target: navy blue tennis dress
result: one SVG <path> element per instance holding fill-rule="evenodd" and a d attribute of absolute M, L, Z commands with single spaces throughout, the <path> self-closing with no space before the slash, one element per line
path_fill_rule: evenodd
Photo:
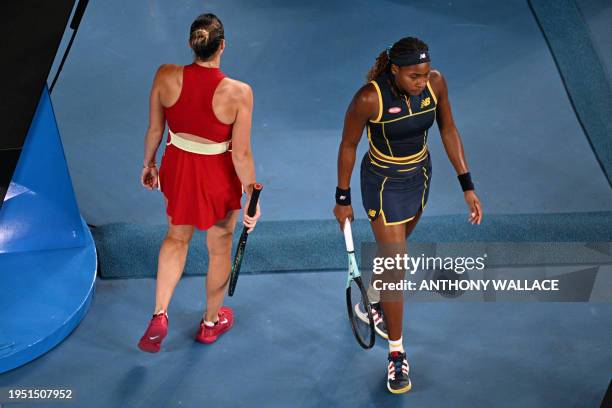
<path fill-rule="evenodd" d="M 394 225 L 409 222 L 426 206 L 431 180 L 431 161 L 427 145 L 428 131 L 435 121 L 437 100 L 429 82 L 421 94 L 416 96 L 401 95 L 392 89 L 392 73 L 385 73 L 371 82 L 376 89 L 379 99 L 379 112 L 377 118 L 368 122 L 367 127 L 369 150 L 363 158 L 361 165 L 361 180 L 362 202 L 371 222 L 382 216 L 385 225 Z"/>

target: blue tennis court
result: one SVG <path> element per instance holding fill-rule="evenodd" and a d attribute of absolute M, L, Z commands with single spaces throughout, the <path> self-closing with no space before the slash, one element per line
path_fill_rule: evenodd
<path fill-rule="evenodd" d="M 109 0 L 89 3 L 78 36 L 51 98 L 80 215 L 92 228 L 101 264 L 90 308 L 77 328 L 59 345 L 33 361 L 0 374 L 0 388 L 74 388 L 73 406 L 179 407 L 204 406 L 403 406 L 420 407 L 443 406 L 597 406 L 608 386 L 612 372 L 610 302 L 414 302 L 406 306 L 404 340 L 410 362 L 413 390 L 401 397 L 385 391 L 386 342 L 379 338 L 374 349 L 365 352 L 356 344 L 347 321 L 344 302 L 345 254 L 331 249 L 343 243 L 332 216 L 337 154 L 346 108 L 379 53 L 398 38 L 413 34 L 429 43 L 433 67 L 446 77 L 454 115 L 486 217 L 481 227 L 467 224 L 467 208 L 436 126 L 428 138 L 434 168 L 429 202 L 414 239 L 434 242 L 468 237 L 473 241 L 610 241 L 612 190 L 597 154 L 581 124 L 547 41 L 527 1 L 486 2 L 482 0 L 411 2 L 336 1 L 182 2 Z M 222 67 L 228 75 L 252 84 L 255 100 L 252 139 L 258 181 L 263 183 L 261 231 L 249 239 L 253 248 L 235 296 L 226 300 L 237 316 L 233 330 L 210 347 L 192 341 L 205 304 L 202 233 L 193 241 L 187 271 L 176 291 L 169 312 L 170 333 L 158 355 L 145 354 L 135 348 L 154 306 L 154 263 L 165 227 L 163 195 L 143 189 L 139 180 L 151 82 L 160 63 L 191 63 L 187 42 L 189 23 L 204 11 L 218 14 L 225 26 L 227 46 Z M 609 46 L 612 6 L 601 0 L 576 0 L 607 73 L 612 69 Z M 361 204 L 357 170 L 353 172 L 353 188 L 359 241 L 373 241 Z M 300 244 L 302 253 L 287 255 L 284 244 L 292 240 Z M 69 35 L 65 34 L 51 73 L 55 71 Z M 361 141 L 358 158 L 367 150 L 367 142 Z M 0 254 L 0 265 L 9 265 L 7 255 Z M 0 307 L 0 322 L 10 318 Z M 0 360 L 4 334 L 0 324 Z M 44 406 L 66 406 L 65 401 Z"/>

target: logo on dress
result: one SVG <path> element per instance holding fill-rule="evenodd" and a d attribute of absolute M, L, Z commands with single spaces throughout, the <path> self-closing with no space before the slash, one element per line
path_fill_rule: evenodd
<path fill-rule="evenodd" d="M 422 108 L 426 107 L 430 105 L 431 101 L 430 97 L 428 97 L 423 100 L 422 101 L 420 107 Z"/>
<path fill-rule="evenodd" d="M 388 112 L 392 114 L 395 114 L 401 112 L 402 109 L 399 107 L 392 107 L 388 109 Z"/>
<path fill-rule="evenodd" d="M 371 209 L 369 210 L 368 211 L 368 215 L 371 217 L 375 217 L 377 213 L 375 210 Z"/>

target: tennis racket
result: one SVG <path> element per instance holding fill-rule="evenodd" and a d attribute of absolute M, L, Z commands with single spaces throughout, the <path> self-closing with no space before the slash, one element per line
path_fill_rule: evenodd
<path fill-rule="evenodd" d="M 230 274 L 228 293 L 229 296 L 233 296 L 236 286 L 247 241 L 248 237 L 248 228 L 244 226 L 238 243 Z M 264 185 L 255 182 L 253 189 L 249 205 L 246 213 L 251 217 L 255 215 L 258 201 L 260 193 Z"/>
<path fill-rule="evenodd" d="M 346 285 L 346 302 L 349 320 L 356 339 L 360 346 L 366 349 L 373 347 L 375 340 L 374 320 L 370 304 L 366 290 L 363 285 L 355 254 L 350 220 L 346 219 L 344 226 L 344 237 L 349 260 L 347 284 Z M 369 324 L 362 321 L 357 315 L 366 313 Z"/>

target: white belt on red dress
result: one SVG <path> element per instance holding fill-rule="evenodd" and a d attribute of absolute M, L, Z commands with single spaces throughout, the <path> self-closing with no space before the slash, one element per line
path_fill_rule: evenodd
<path fill-rule="evenodd" d="M 224 153 L 230 150 L 230 140 L 217 143 L 201 143 L 190 140 L 177 135 L 170 130 L 169 129 L 170 139 L 167 145 L 171 144 L 180 149 L 188 152 L 205 155 L 215 155 Z"/>

